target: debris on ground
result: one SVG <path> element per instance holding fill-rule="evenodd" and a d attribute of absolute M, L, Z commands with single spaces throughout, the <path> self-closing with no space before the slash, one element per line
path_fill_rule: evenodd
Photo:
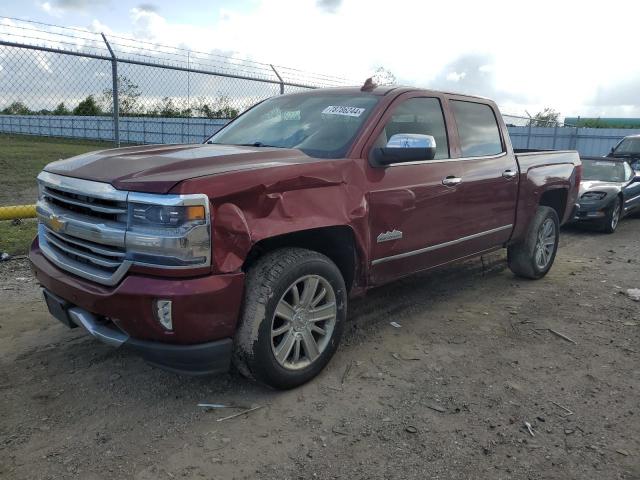
<path fill-rule="evenodd" d="M 446 409 L 437 405 L 434 405 L 428 404 L 427 407 L 428 408 L 441 413 L 445 413 L 446 411 Z"/>
<path fill-rule="evenodd" d="M 418 432 L 418 429 L 414 426 L 409 425 L 404 429 L 409 433 L 410 433 L 414 434 Z"/>
<path fill-rule="evenodd" d="M 244 410 L 235 414 L 220 418 L 215 421 L 220 422 L 227 420 L 235 418 L 242 415 L 250 413 L 263 407 L 264 406 L 257 406 L 252 408 Z"/>
<path fill-rule="evenodd" d="M 560 338 L 564 339 L 564 340 L 574 344 L 577 345 L 577 342 L 572 339 L 569 337 L 561 333 L 550 328 L 548 328 L 549 331 Z"/>
<path fill-rule="evenodd" d="M 238 405 L 214 404 L 215 403 L 213 403 L 201 403 L 197 404 L 197 406 L 202 408 L 209 409 L 220 409 L 227 408 L 232 409 L 237 408 L 246 409 L 249 407 Z"/>
<path fill-rule="evenodd" d="M 553 401 L 550 402 L 566 412 L 566 414 L 562 416 L 569 416 L 575 414 L 571 410 Z"/>
<path fill-rule="evenodd" d="M 398 323 L 394 321 L 390 322 L 390 325 L 396 328 L 401 328 L 401 325 Z"/>
<path fill-rule="evenodd" d="M 348 376 L 350 371 L 353 366 L 353 362 L 349 362 L 346 367 L 342 376 L 341 380 L 341 384 L 342 386 L 345 382 Z"/>
<path fill-rule="evenodd" d="M 6 252 L 2 252 L 0 255 L 0 261 L 6 261 L 11 259 L 12 258 L 10 254 Z"/>
<path fill-rule="evenodd" d="M 524 425 L 527 429 L 530 435 L 533 437 L 535 436 L 532 426 L 529 422 L 525 421 L 524 420 Z"/>
<path fill-rule="evenodd" d="M 628 289 L 626 290 L 626 294 L 631 300 L 640 302 L 640 289 L 636 288 L 632 289 Z"/>

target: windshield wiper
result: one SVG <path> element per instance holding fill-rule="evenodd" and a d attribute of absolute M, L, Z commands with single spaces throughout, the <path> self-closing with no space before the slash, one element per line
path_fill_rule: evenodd
<path fill-rule="evenodd" d="M 258 147 L 279 148 L 287 148 L 285 147 L 279 146 L 266 144 L 258 141 L 252 143 L 232 144 L 218 143 L 210 141 L 205 142 L 208 144 L 221 145 L 241 146 L 252 147 Z"/>
<path fill-rule="evenodd" d="M 266 144 L 262 142 L 257 141 L 252 143 L 238 144 L 234 144 L 240 146 L 258 147 L 262 147 L 281 148 L 285 148 L 283 147 Z"/>

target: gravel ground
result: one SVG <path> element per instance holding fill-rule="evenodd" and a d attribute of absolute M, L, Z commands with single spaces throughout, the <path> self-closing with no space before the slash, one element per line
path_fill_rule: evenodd
<path fill-rule="evenodd" d="M 201 479 L 395 478 L 510 479 L 640 479 L 640 305 L 625 293 L 628 288 L 640 288 L 640 220 L 628 219 L 612 237 L 580 229 L 564 229 L 557 261 L 547 278 L 536 282 L 517 279 L 506 269 L 503 253 L 418 275 L 375 291 L 350 304 L 350 318 L 343 344 L 329 366 L 317 379 L 294 391 L 274 392 L 255 385 L 234 374 L 208 378 L 183 377 L 152 368 L 136 357 L 104 346 L 77 329 L 71 331 L 48 316 L 24 258 L 0 263 L 0 477 L 10 479 L 80 478 L 85 479 Z M 204 411 L 196 405 L 199 401 L 260 408 L 251 413 L 219 422 L 240 409 Z"/>

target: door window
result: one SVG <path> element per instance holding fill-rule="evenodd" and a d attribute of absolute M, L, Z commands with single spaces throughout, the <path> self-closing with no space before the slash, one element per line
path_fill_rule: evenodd
<path fill-rule="evenodd" d="M 396 134 L 420 134 L 433 136 L 436 142 L 436 154 L 434 159 L 440 159 L 449 158 L 449 148 L 444 118 L 440 101 L 436 98 L 412 98 L 403 102 L 395 108 L 383 131 L 376 141 L 375 146 L 384 147 L 392 136 Z"/>
<path fill-rule="evenodd" d="M 460 140 L 462 155 L 464 157 L 472 157 L 496 155 L 502 153 L 503 149 L 498 125 L 492 108 L 485 104 L 453 100 L 451 103 Z"/>

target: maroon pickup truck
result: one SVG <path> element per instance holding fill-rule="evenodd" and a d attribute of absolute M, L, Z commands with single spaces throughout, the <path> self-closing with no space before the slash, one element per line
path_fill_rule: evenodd
<path fill-rule="evenodd" d="M 277 388 L 292 388 L 316 376 L 336 352 L 346 319 L 348 299 L 400 277 L 501 248 L 508 248 L 508 265 L 516 275 L 534 279 L 543 277 L 552 266 L 558 245 L 560 225 L 572 217 L 582 173 L 577 152 L 514 152 L 501 115 L 492 100 L 411 88 L 365 87 L 319 90 L 275 97 L 259 103 L 201 144 L 141 146 L 94 152 L 49 164 L 38 177 L 40 192 L 38 203 L 39 231 L 29 255 L 50 312 L 69 327 L 81 326 L 104 343 L 132 349 L 153 364 L 178 372 L 205 374 L 228 370 L 232 362 L 244 375 Z"/>

